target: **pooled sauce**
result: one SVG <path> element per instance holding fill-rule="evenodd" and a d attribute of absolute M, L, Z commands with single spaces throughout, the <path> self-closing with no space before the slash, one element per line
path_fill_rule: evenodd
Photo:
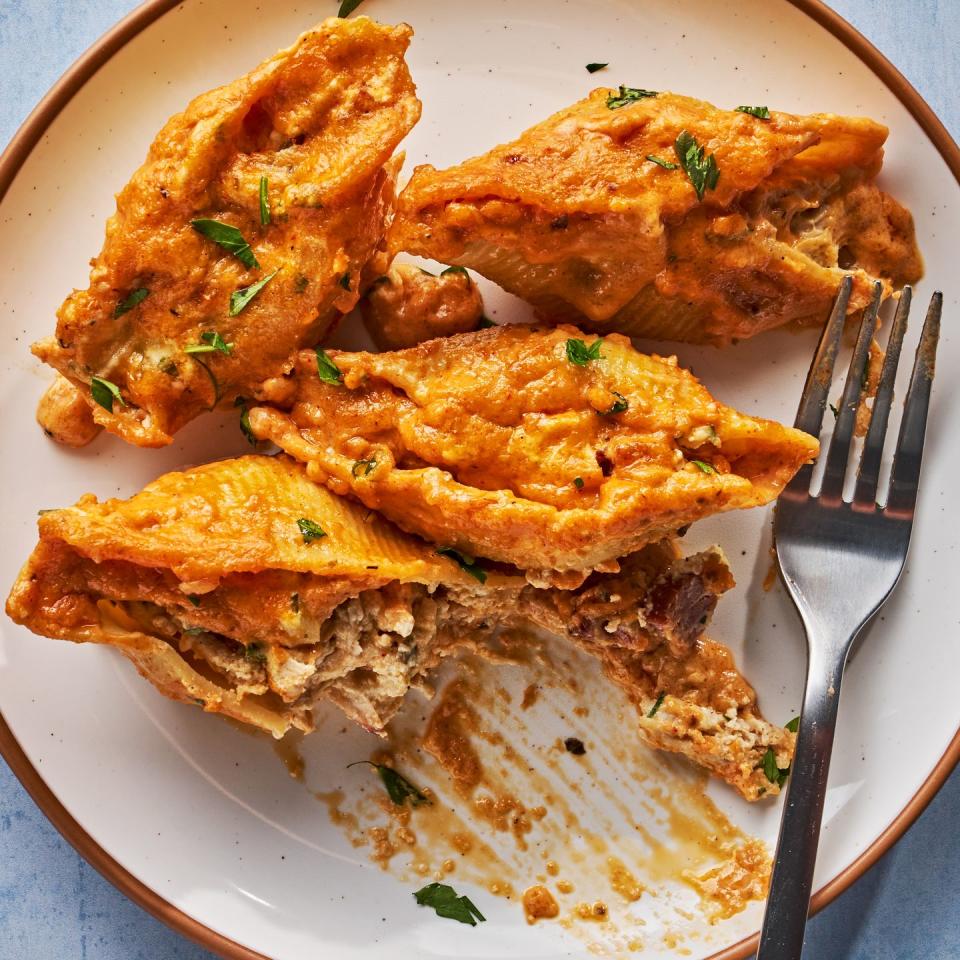
<path fill-rule="evenodd" d="M 553 919 L 559 915 L 559 905 L 549 890 L 545 886 L 535 885 L 526 889 L 522 896 L 522 903 L 528 924 L 534 924 L 540 919 Z"/>
<path fill-rule="evenodd" d="M 300 746 L 303 736 L 294 732 L 286 735 L 281 739 L 272 741 L 273 750 L 282 761 L 289 775 L 294 779 L 301 782 L 304 780 L 305 766 L 304 760 L 300 752 Z"/>
<path fill-rule="evenodd" d="M 395 806 L 375 778 L 369 791 L 321 794 L 333 821 L 378 864 L 415 888 L 427 879 L 477 885 L 490 895 L 519 901 L 528 922 L 551 918 L 599 951 L 617 955 L 644 949 L 647 935 L 677 946 L 688 936 L 703 938 L 703 922 L 718 923 L 765 894 L 770 862 L 763 844 L 744 835 L 705 794 L 706 775 L 683 760 L 644 747 L 631 720 L 637 715 L 627 695 L 601 680 L 595 661 L 562 647 L 556 656 L 528 639 L 512 659 L 504 654 L 495 665 L 470 655 L 448 669 L 453 674 L 427 712 L 413 696 L 389 728 L 389 755 L 375 755 L 431 796 L 432 804 Z M 568 753 L 562 739 L 571 735 L 592 745 L 583 756 Z M 484 895 L 465 889 L 482 912 Z M 591 711 L 578 708 L 589 697 Z"/>

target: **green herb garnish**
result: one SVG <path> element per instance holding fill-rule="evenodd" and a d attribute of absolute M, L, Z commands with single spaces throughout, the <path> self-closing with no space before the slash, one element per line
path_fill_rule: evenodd
<path fill-rule="evenodd" d="M 339 18 L 344 18 L 350 15 L 360 4 L 363 0 L 342 0 L 338 13 Z"/>
<path fill-rule="evenodd" d="M 204 331 L 200 336 L 201 344 L 192 344 L 185 347 L 184 352 L 191 355 L 218 352 L 230 357 L 234 347 L 234 343 L 228 343 L 224 341 L 219 333 L 215 331 Z"/>
<path fill-rule="evenodd" d="M 355 461 L 351 469 L 352 476 L 356 478 L 362 474 L 366 478 L 376 466 L 376 459 L 360 459 Z"/>
<path fill-rule="evenodd" d="M 144 301 L 149 296 L 150 290 L 144 287 L 141 287 L 131 292 L 128 296 L 118 303 L 114 311 L 114 319 L 118 318 L 131 310 L 136 306 Z"/>
<path fill-rule="evenodd" d="M 199 596 L 195 595 L 188 595 L 187 598 L 192 605 L 196 607 L 199 607 L 201 601 Z"/>
<path fill-rule="evenodd" d="M 242 312 L 248 305 L 273 278 L 279 270 L 279 268 L 248 287 L 236 290 L 231 294 L 230 299 L 229 316 L 235 316 Z"/>
<path fill-rule="evenodd" d="M 578 490 L 584 488 L 584 482 L 583 478 L 578 476 L 574 478 L 574 485 Z"/>
<path fill-rule="evenodd" d="M 459 266 L 450 266 L 441 271 L 439 275 L 441 277 L 453 274 L 460 274 L 469 280 L 469 274 L 465 267 Z"/>
<path fill-rule="evenodd" d="M 788 777 L 790 770 L 789 766 L 785 769 L 780 769 L 777 764 L 775 752 L 772 747 L 768 747 L 762 759 L 762 768 L 766 777 L 771 783 L 775 783 L 778 787 L 782 787 Z"/>
<path fill-rule="evenodd" d="M 259 182 L 259 208 L 261 225 L 265 226 L 270 224 L 271 220 L 271 213 L 268 195 L 268 178 L 262 175 Z"/>
<path fill-rule="evenodd" d="M 759 119 L 765 120 L 770 119 L 770 114 L 769 109 L 765 106 L 746 106 L 742 105 L 735 108 L 735 111 L 751 115 Z"/>
<path fill-rule="evenodd" d="M 191 226 L 202 235 L 212 240 L 225 250 L 232 254 L 247 267 L 259 269 L 260 266 L 250 246 L 243 237 L 239 229 L 231 225 L 212 219 L 200 219 L 191 221 Z"/>
<path fill-rule="evenodd" d="M 623 107 L 642 99 L 655 97 L 658 92 L 637 88 L 628 87 L 621 85 L 617 95 L 609 95 L 606 102 L 606 106 L 611 110 Z"/>
<path fill-rule="evenodd" d="M 242 396 L 237 396 L 234 401 L 234 407 L 240 407 L 240 428 L 250 445 L 255 447 L 258 443 L 258 439 L 254 434 L 251 428 L 249 420 L 249 411 L 246 398 Z"/>
<path fill-rule="evenodd" d="M 491 328 L 497 325 L 486 316 L 482 316 L 478 324 L 477 330 Z"/>
<path fill-rule="evenodd" d="M 828 403 L 828 405 L 835 418 L 837 418 L 839 414 L 838 408 L 831 403 Z"/>
<path fill-rule="evenodd" d="M 347 765 L 347 768 L 366 763 L 376 769 L 392 802 L 398 806 L 403 806 L 409 798 L 412 807 L 433 803 L 429 797 L 394 769 L 386 765 L 367 760 L 361 760 Z"/>
<path fill-rule="evenodd" d="M 345 272 L 340 278 L 338 282 L 339 286 L 344 289 L 349 291 L 351 288 L 351 277 L 349 272 Z"/>
<path fill-rule="evenodd" d="M 441 547 L 436 550 L 437 554 L 451 559 L 466 572 L 472 576 L 482 584 L 486 582 L 487 577 L 487 573 L 477 564 L 472 556 L 466 555 L 450 547 Z"/>
<path fill-rule="evenodd" d="M 713 154 L 707 155 L 704 149 L 688 131 L 684 130 L 680 133 L 675 142 L 675 150 L 680 166 L 684 169 L 696 192 L 698 200 L 702 201 L 706 189 L 715 190 L 719 177 L 719 171 Z"/>
<path fill-rule="evenodd" d="M 254 642 L 245 646 L 244 651 L 245 659 L 252 663 L 261 664 L 265 664 L 267 659 L 266 654 L 263 648 L 263 644 L 258 642 Z"/>
<path fill-rule="evenodd" d="M 202 634 L 207 632 L 205 628 L 201 627 L 189 627 L 182 630 L 183 634 L 194 636 Z"/>
<path fill-rule="evenodd" d="M 679 165 L 670 161 L 665 160 L 655 155 L 647 155 L 645 159 L 658 165 L 667 170 L 673 170 L 678 169 Z"/>
<path fill-rule="evenodd" d="M 715 468 L 710 464 L 700 460 L 691 460 L 690 462 L 698 468 L 702 472 L 706 474 L 716 474 L 717 472 Z"/>
<path fill-rule="evenodd" d="M 627 399 L 623 395 L 616 391 L 610 391 L 616 399 L 609 409 L 603 411 L 599 411 L 601 416 L 609 416 L 618 414 L 627 410 L 629 406 Z"/>
<path fill-rule="evenodd" d="M 592 74 L 599 71 L 603 69 L 609 65 L 608 63 L 589 63 L 585 65 L 587 71 Z"/>
<path fill-rule="evenodd" d="M 434 882 L 413 893 L 418 905 L 432 907 L 440 917 L 452 919 L 475 927 L 478 921 L 482 922 L 486 919 L 468 897 L 458 895 L 453 888 L 445 884 Z"/>
<path fill-rule="evenodd" d="M 323 348 L 317 347 L 316 350 L 317 365 L 319 378 L 324 382 L 331 385 L 337 386 L 341 385 L 342 379 L 342 373 Z"/>
<path fill-rule="evenodd" d="M 647 718 L 653 718 L 659 710 L 665 700 L 666 692 L 661 692 L 658 696 L 654 704 L 647 714 Z"/>
<path fill-rule="evenodd" d="M 296 293 L 300 294 L 304 293 L 309 285 L 309 280 L 304 274 L 300 274 L 295 278 L 294 287 Z"/>
<path fill-rule="evenodd" d="M 114 401 L 119 401 L 122 406 L 128 406 L 123 399 L 119 388 L 112 382 L 103 378 L 94 376 L 91 380 L 91 393 L 94 401 L 112 413 Z"/>
<path fill-rule="evenodd" d="M 572 364 L 584 367 L 591 361 L 602 359 L 600 348 L 604 338 L 598 338 L 588 347 L 585 342 L 579 339 L 566 339 L 566 358 Z"/>
<path fill-rule="evenodd" d="M 792 719 L 785 725 L 785 729 L 790 732 L 797 733 L 799 728 L 800 722 L 800 717 L 798 716 Z"/>
<path fill-rule="evenodd" d="M 326 532 L 314 521 L 306 518 L 301 518 L 297 520 L 297 525 L 302 535 L 304 544 L 308 544 L 326 536 Z"/>

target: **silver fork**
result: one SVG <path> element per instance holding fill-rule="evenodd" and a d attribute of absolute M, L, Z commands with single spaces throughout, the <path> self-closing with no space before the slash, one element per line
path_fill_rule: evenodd
<path fill-rule="evenodd" d="M 886 497 L 878 496 L 879 475 L 896 374 L 911 301 L 910 287 L 903 290 L 893 323 L 851 501 L 843 500 L 843 488 L 871 341 L 875 332 L 882 291 L 877 283 L 872 302 L 864 312 L 829 447 L 820 492 L 810 495 L 813 464 L 803 467 L 778 499 L 774 529 L 777 556 L 783 580 L 804 624 L 808 643 L 807 676 L 795 753 L 782 819 L 757 960 L 797 960 L 801 957 L 837 715 L 842 674 L 852 644 L 889 597 L 902 573 L 911 536 L 942 306 L 942 293 L 933 294 L 913 366 Z M 817 437 L 820 433 L 852 284 L 849 275 L 844 280 L 810 367 L 794 426 Z"/>

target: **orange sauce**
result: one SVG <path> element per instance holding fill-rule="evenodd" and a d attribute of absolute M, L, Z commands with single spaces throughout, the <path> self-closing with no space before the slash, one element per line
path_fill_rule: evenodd
<path fill-rule="evenodd" d="M 559 905 L 551 893 L 545 886 L 535 885 L 526 889 L 522 896 L 522 903 L 527 921 L 530 925 L 541 919 L 553 919 L 559 915 Z"/>

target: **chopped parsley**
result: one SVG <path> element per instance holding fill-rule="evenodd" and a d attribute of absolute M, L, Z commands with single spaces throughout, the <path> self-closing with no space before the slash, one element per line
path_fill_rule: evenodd
<path fill-rule="evenodd" d="M 441 271 L 439 275 L 441 277 L 454 274 L 460 274 L 469 280 L 469 274 L 465 267 L 459 266 L 450 266 Z"/>
<path fill-rule="evenodd" d="M 323 348 L 317 347 L 315 351 L 319 378 L 324 382 L 331 385 L 337 386 L 341 385 L 342 379 L 342 373 Z"/>
<path fill-rule="evenodd" d="M 244 646 L 244 656 L 247 661 L 258 664 L 265 664 L 267 659 L 262 643 L 258 642 L 254 642 Z"/>
<path fill-rule="evenodd" d="M 361 760 L 347 765 L 347 768 L 362 764 L 368 764 L 376 770 L 380 777 L 391 801 L 398 806 L 404 806 L 408 799 L 412 806 L 428 805 L 432 803 L 431 798 L 390 766 L 367 760 Z"/>
<path fill-rule="evenodd" d="M 114 311 L 114 320 L 128 312 L 141 303 L 148 297 L 150 292 L 148 288 L 142 287 L 134 290 L 128 296 L 118 303 Z"/>
<path fill-rule="evenodd" d="M 837 418 L 839 414 L 839 411 L 837 407 L 831 403 L 828 403 L 828 405 L 835 418 Z"/>
<path fill-rule="evenodd" d="M 700 146 L 693 135 L 684 129 L 678 136 L 675 142 L 675 151 L 680 165 L 685 171 L 696 192 L 698 200 L 702 201 L 706 189 L 715 190 L 719 177 L 719 171 L 713 154 L 706 154 L 705 148 Z"/>
<path fill-rule="evenodd" d="M 434 881 L 412 894 L 419 905 L 433 908 L 438 916 L 455 920 L 475 927 L 478 921 L 482 922 L 486 919 L 468 897 L 458 895 L 451 886 Z"/>
<path fill-rule="evenodd" d="M 257 437 L 253 434 L 249 420 L 249 411 L 246 398 L 242 396 L 237 396 L 234 401 L 234 407 L 241 407 L 240 414 L 240 427 L 242 432 L 251 446 L 256 446 L 258 441 Z"/>
<path fill-rule="evenodd" d="M 658 696 L 654 704 L 647 714 L 647 718 L 653 718 L 659 710 L 665 700 L 666 692 L 661 692 Z"/>
<path fill-rule="evenodd" d="M 771 118 L 769 109 L 765 106 L 748 106 L 742 105 L 735 108 L 735 111 L 751 115 L 758 119 L 767 120 Z"/>
<path fill-rule="evenodd" d="M 338 13 L 339 18 L 343 18 L 348 17 L 360 4 L 363 0 L 342 0 Z"/>
<path fill-rule="evenodd" d="M 486 316 L 482 316 L 478 324 L 477 328 L 478 330 L 491 328 L 497 325 Z"/>
<path fill-rule="evenodd" d="M 602 359 L 600 348 L 604 338 L 598 338 L 588 347 L 585 342 L 579 339 L 566 339 L 566 358 L 572 364 L 584 367 L 591 361 Z"/>
<path fill-rule="evenodd" d="M 230 299 L 229 316 L 235 316 L 242 312 L 249 304 L 273 278 L 278 272 L 279 268 L 260 280 L 249 286 L 237 290 L 231 293 Z"/>
<path fill-rule="evenodd" d="M 715 468 L 710 464 L 700 460 L 691 460 L 690 462 L 698 468 L 702 472 L 706 474 L 716 474 L 717 472 Z"/>
<path fill-rule="evenodd" d="M 296 293 L 300 294 L 304 293 L 309 285 L 309 279 L 304 274 L 300 274 L 295 278 L 294 287 Z"/>
<path fill-rule="evenodd" d="M 297 520 L 297 525 L 302 535 L 303 541 L 306 545 L 327 535 L 325 531 L 313 520 L 306 518 L 301 518 Z"/>
<path fill-rule="evenodd" d="M 797 733 L 799 728 L 800 722 L 800 717 L 798 716 L 792 719 L 785 725 L 785 729 L 790 732 Z"/>
<path fill-rule="evenodd" d="M 207 632 L 205 628 L 201 627 L 187 627 L 182 632 L 187 635 L 196 636 Z"/>
<path fill-rule="evenodd" d="M 191 221 L 191 226 L 202 235 L 212 240 L 225 250 L 233 255 L 247 267 L 259 269 L 260 266 L 250 246 L 236 227 L 213 219 L 200 219 Z"/>
<path fill-rule="evenodd" d="M 599 411 L 602 416 L 609 416 L 618 414 L 627 410 L 629 406 L 627 399 L 623 395 L 616 391 L 610 391 L 616 399 L 609 409 L 603 411 Z"/>
<path fill-rule="evenodd" d="M 608 96 L 606 103 L 607 108 L 612 110 L 624 107 L 639 100 L 656 96 L 658 92 L 637 88 L 633 88 L 620 85 L 617 95 L 612 94 Z"/>
<path fill-rule="evenodd" d="M 219 333 L 211 330 L 200 334 L 201 344 L 190 344 L 184 348 L 184 352 L 191 355 L 218 352 L 230 357 L 234 348 L 234 344 L 225 342 Z"/>
<path fill-rule="evenodd" d="M 259 183 L 259 209 L 261 225 L 265 226 L 270 224 L 271 220 L 271 211 L 269 202 L 268 191 L 269 185 L 267 176 L 261 176 Z"/>
<path fill-rule="evenodd" d="M 338 282 L 339 286 L 344 289 L 349 291 L 351 288 L 351 276 L 349 272 L 345 272 L 340 278 Z"/>
<path fill-rule="evenodd" d="M 113 405 L 115 400 L 119 401 L 122 406 L 128 406 L 123 399 L 119 388 L 113 383 L 106 379 L 94 376 L 91 380 L 91 392 L 93 400 L 109 412 L 113 413 Z"/>
<path fill-rule="evenodd" d="M 609 63 L 589 63 L 585 65 L 588 73 L 592 74 L 601 70 L 609 66 Z"/>
<path fill-rule="evenodd" d="M 655 155 L 647 155 L 645 159 L 648 161 L 652 162 L 667 170 L 673 170 L 678 169 L 679 165 L 670 161 L 665 160 Z"/>
<path fill-rule="evenodd" d="M 441 547 L 436 550 L 437 554 L 448 558 L 452 560 L 466 572 L 472 576 L 482 584 L 486 582 L 487 577 L 487 573 L 475 562 L 475 558 L 461 553 L 450 547 Z"/>
<path fill-rule="evenodd" d="M 778 787 L 782 787 L 788 777 L 790 770 L 789 766 L 784 769 L 780 769 L 777 764 L 775 752 L 772 747 L 768 747 L 763 756 L 762 763 L 762 768 L 766 777 L 771 783 L 775 783 Z"/>
<path fill-rule="evenodd" d="M 189 594 L 187 598 L 191 604 L 195 607 L 199 607 L 200 603 L 200 596 Z"/>
<path fill-rule="evenodd" d="M 351 469 L 352 476 L 357 479 L 361 474 L 365 477 L 369 475 L 376 466 L 376 459 L 360 459 L 355 461 Z"/>
<path fill-rule="evenodd" d="M 579 477 L 575 477 L 573 482 L 575 486 L 578 490 L 584 488 L 584 482 L 583 478 L 578 476 Z"/>

